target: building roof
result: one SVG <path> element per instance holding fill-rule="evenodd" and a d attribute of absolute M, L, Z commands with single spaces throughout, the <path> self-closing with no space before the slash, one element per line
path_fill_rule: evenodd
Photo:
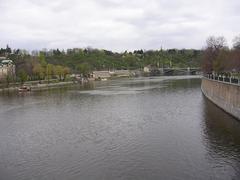
<path fill-rule="evenodd" d="M 7 64 L 13 64 L 13 61 L 11 60 L 5 59 L 1 61 L 1 64 L 4 64 L 2 65 Z"/>

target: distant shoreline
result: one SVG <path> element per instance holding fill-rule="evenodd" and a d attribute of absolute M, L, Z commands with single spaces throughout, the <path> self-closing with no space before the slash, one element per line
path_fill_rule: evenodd
<path fill-rule="evenodd" d="M 44 90 L 56 88 L 69 85 L 78 84 L 78 83 L 72 81 L 68 81 L 67 82 L 63 82 L 51 83 L 47 84 L 47 83 L 43 84 L 31 85 L 26 85 L 31 87 L 31 91 L 35 91 Z M 19 86 L 5 88 L 1 88 L 0 91 L 1 92 L 12 92 L 16 91 L 16 93 L 21 86 L 17 85 Z M 29 81 L 28 83 L 30 83 Z"/>
<path fill-rule="evenodd" d="M 39 84 L 41 83 L 35 84 L 30 84 L 34 82 L 30 81 L 24 83 L 25 86 L 30 87 L 31 87 L 31 91 L 37 91 L 53 89 L 70 86 L 75 85 L 81 85 L 86 84 L 90 82 L 99 81 L 97 80 L 89 80 L 85 81 L 81 81 L 83 82 L 75 81 L 57 82 L 45 83 Z M 0 93 L 7 92 L 18 92 L 18 90 L 22 85 L 19 84 L 13 87 L 0 88 Z M 124 77 L 112 77 L 114 78 L 109 78 L 108 81 L 110 80 L 123 79 L 130 78 Z M 170 76 L 141 76 L 144 77 L 172 77 Z M 201 76 L 199 75 L 189 75 L 197 78 L 201 78 Z M 181 75 L 177 76 L 172 76 L 175 77 L 181 77 Z"/>

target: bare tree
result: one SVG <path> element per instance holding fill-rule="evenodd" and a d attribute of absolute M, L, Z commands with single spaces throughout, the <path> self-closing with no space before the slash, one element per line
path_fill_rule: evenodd
<path fill-rule="evenodd" d="M 213 36 L 210 36 L 207 40 L 207 48 L 211 48 L 213 50 L 219 50 L 225 48 L 227 48 L 227 42 L 225 37 L 221 36 L 217 37 Z"/>
<path fill-rule="evenodd" d="M 211 73 L 212 71 L 216 71 L 218 72 L 223 69 L 223 57 L 226 57 L 220 52 L 228 49 L 227 44 L 225 37 L 221 36 L 217 37 L 213 36 L 210 36 L 207 40 L 206 42 L 207 46 L 205 49 L 202 64 L 202 68 L 205 73 Z M 222 55 L 221 56 L 221 57 L 218 56 Z M 221 62 L 220 60 L 221 58 Z"/>
<path fill-rule="evenodd" d="M 236 49 L 240 50 L 240 35 L 238 36 L 236 36 L 233 40 L 233 48 Z"/>

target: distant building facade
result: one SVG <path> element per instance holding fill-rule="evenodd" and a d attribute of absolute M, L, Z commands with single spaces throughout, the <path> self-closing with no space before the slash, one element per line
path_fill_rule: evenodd
<path fill-rule="evenodd" d="M 128 70 L 115 70 L 112 72 L 109 73 L 113 76 L 120 77 L 128 77 L 132 76 L 132 73 Z"/>
<path fill-rule="evenodd" d="M 97 80 L 98 79 L 107 79 L 111 77 L 110 73 L 108 72 L 110 71 L 93 71 L 92 76 L 93 78 Z"/>
<path fill-rule="evenodd" d="M 151 66 L 149 65 L 147 66 L 145 66 L 143 70 L 145 73 L 150 73 L 151 69 Z"/>
<path fill-rule="evenodd" d="M 4 79 L 8 76 L 10 76 L 14 77 L 15 75 L 15 66 L 12 60 L 7 59 L 4 57 L 0 57 L 0 80 Z"/>
<path fill-rule="evenodd" d="M 110 71 L 110 70 L 108 71 L 93 71 L 91 75 L 90 74 L 90 78 L 92 78 L 96 80 L 108 79 L 112 77 L 128 77 L 136 75 L 134 73 L 134 72 L 129 71 L 131 70 L 116 70 Z"/>
<path fill-rule="evenodd" d="M 157 68 L 157 67 L 152 65 L 148 65 L 146 66 L 145 66 L 143 70 L 145 74 L 146 73 L 151 73 L 151 72 L 156 70 Z"/>

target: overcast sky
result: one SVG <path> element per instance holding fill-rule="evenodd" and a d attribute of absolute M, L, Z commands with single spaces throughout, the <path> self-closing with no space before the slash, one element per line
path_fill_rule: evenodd
<path fill-rule="evenodd" d="M 233 38 L 233 37 L 240 34 L 240 0 L 0 0 L 0 47 L 5 47 L 7 43 L 14 48 L 24 48 L 29 50 L 47 48 L 64 48 L 85 47 L 90 46 L 94 48 L 106 49 L 118 51 L 138 49 L 181 48 L 202 48 L 205 44 L 206 38 L 211 35 L 222 35 L 226 37 L 230 46 Z"/>

